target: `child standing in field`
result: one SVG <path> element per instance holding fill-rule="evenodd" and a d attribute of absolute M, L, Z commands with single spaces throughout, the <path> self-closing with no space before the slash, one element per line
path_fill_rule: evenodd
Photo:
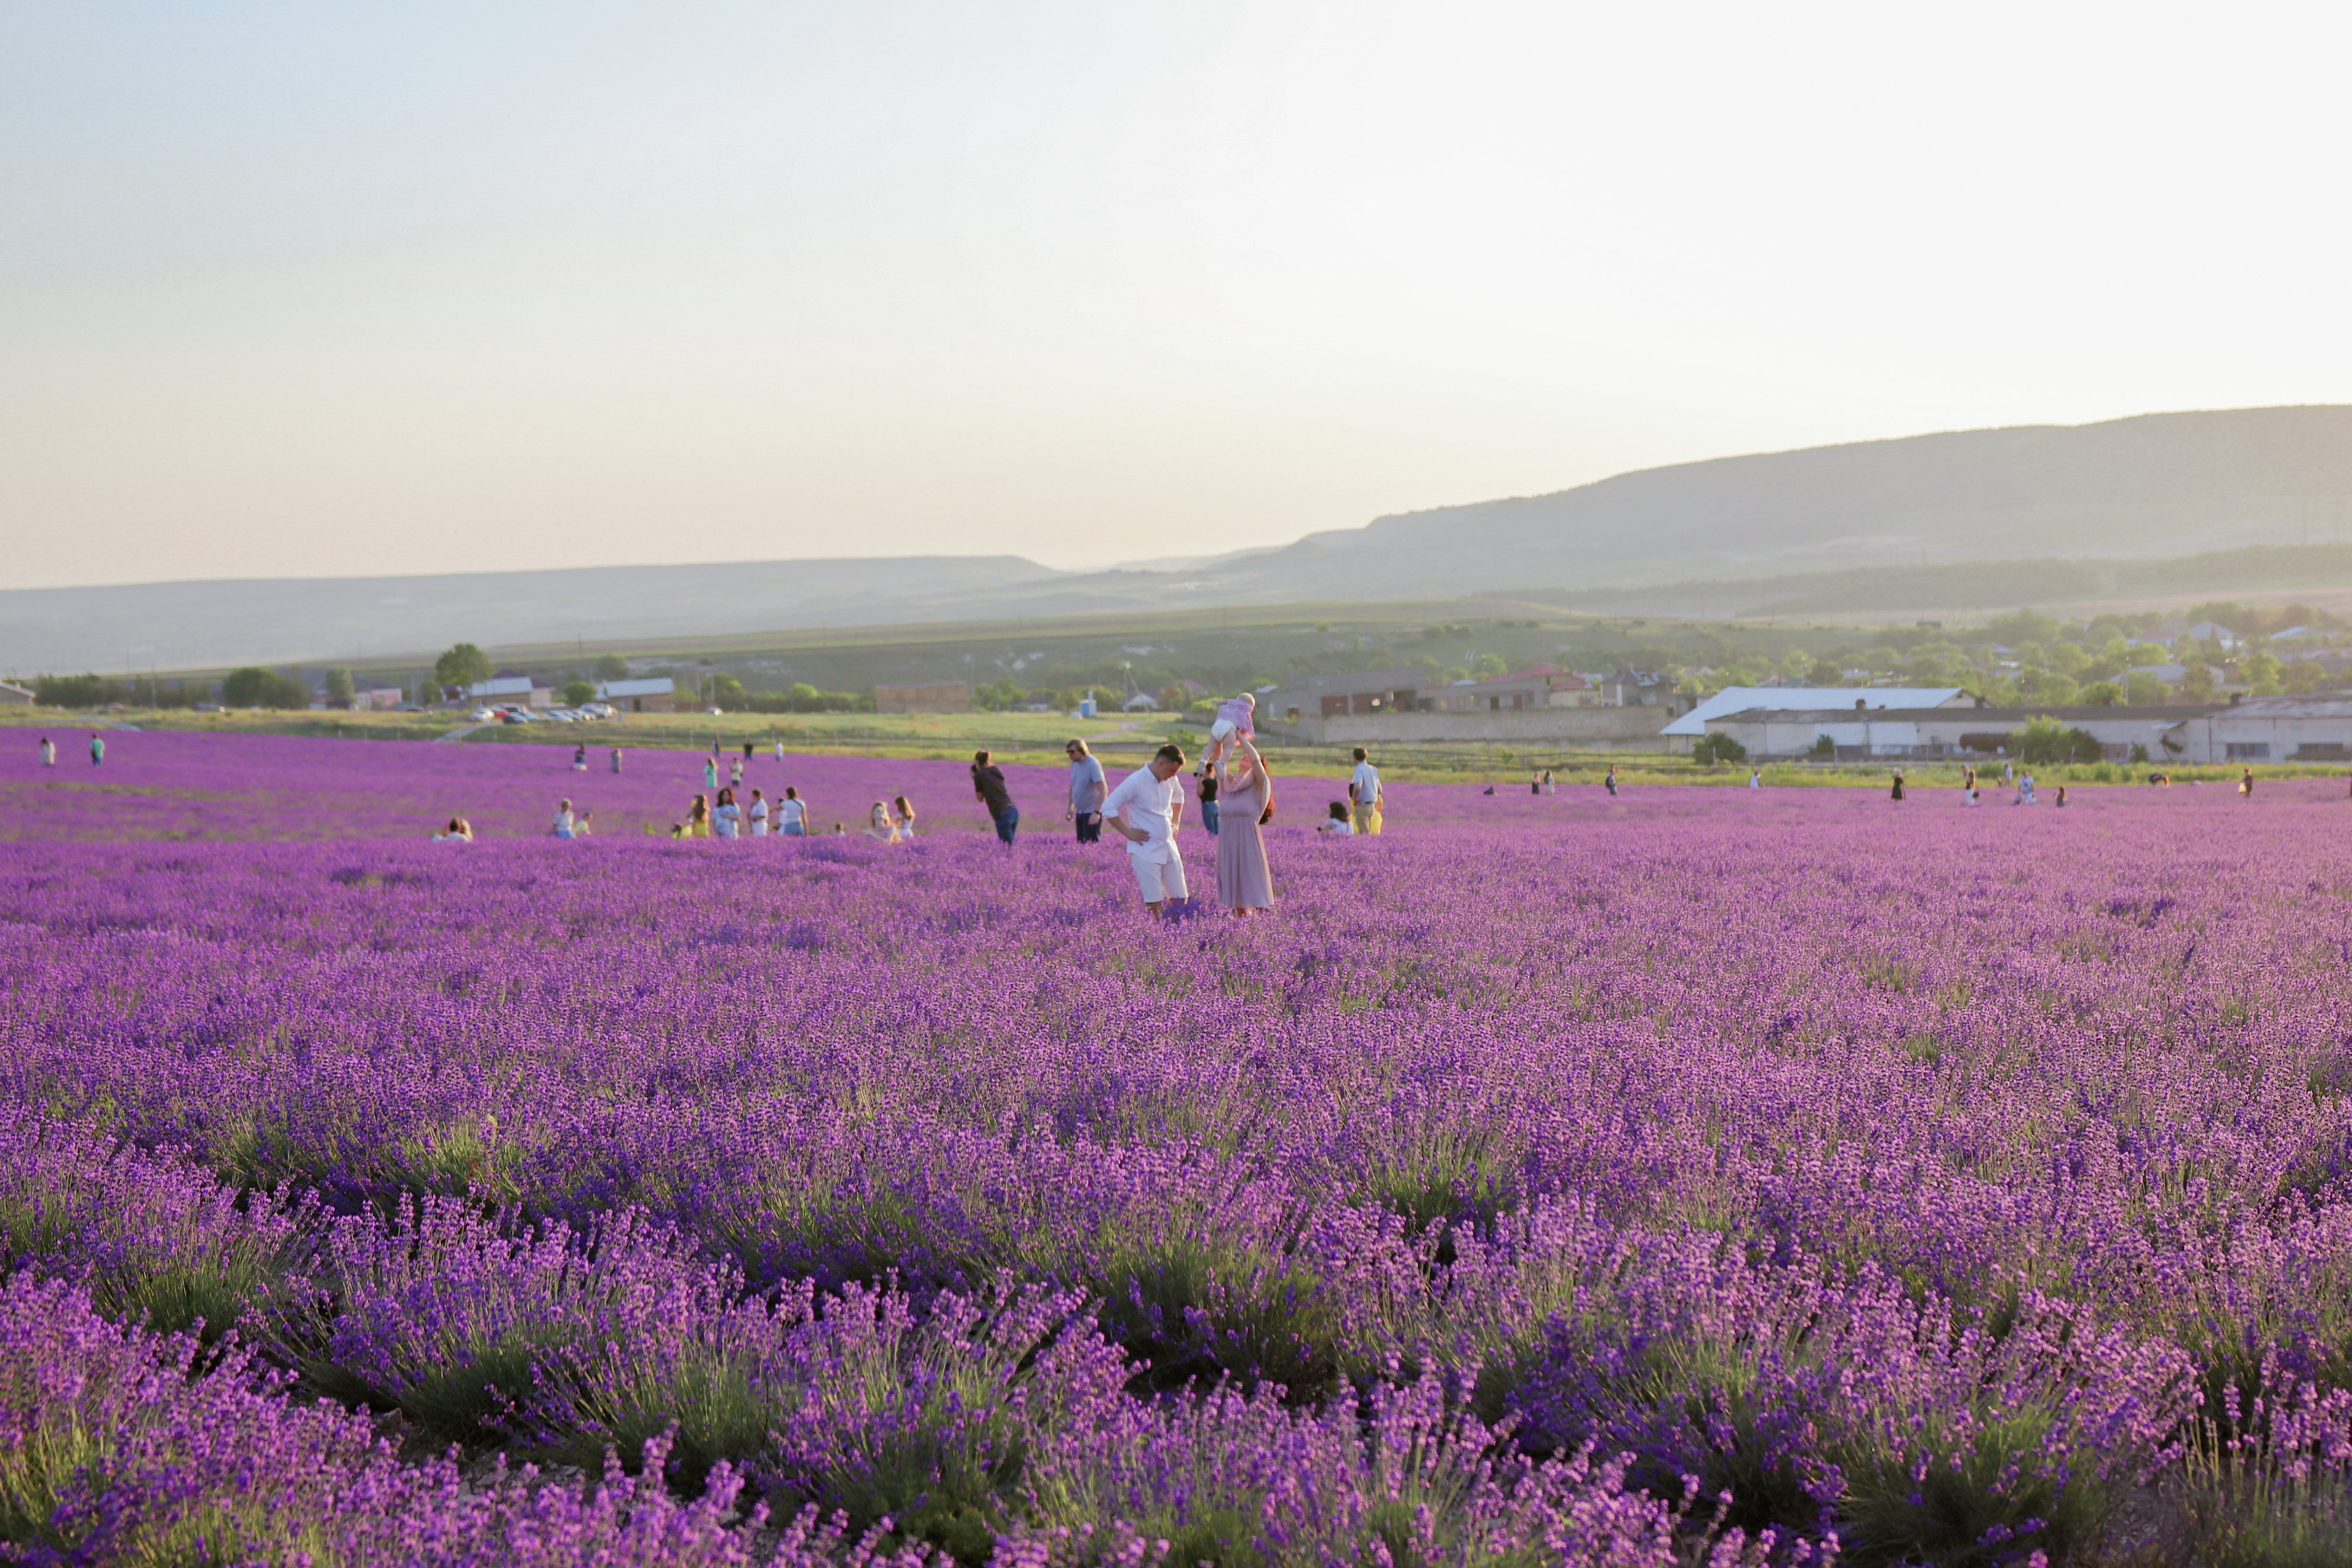
<path fill-rule="evenodd" d="M 1216 763 L 1204 764 L 1198 777 L 1196 790 L 1203 826 L 1212 837 L 1219 837 L 1221 789 Z"/>

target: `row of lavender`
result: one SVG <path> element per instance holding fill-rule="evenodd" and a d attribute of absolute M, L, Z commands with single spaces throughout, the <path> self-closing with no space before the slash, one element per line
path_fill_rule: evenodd
<path fill-rule="evenodd" d="M 18 844 L 0 889 L 1 1240 L 17 1268 L 0 1330 L 0 1532 L 62 1553 L 167 1555 L 194 1539 L 320 1560 L 832 1561 L 941 1549 L 968 1561 L 1679 1561 L 1690 1555 L 1953 1562 L 2084 1557 L 2139 1531 L 2219 1552 L 2319 1529 L 2346 1460 L 2352 1348 L 2351 818 L 2322 785 L 2262 795 L 2115 795 L 2075 813 L 1911 813 L 1853 795 L 1689 793 L 1488 827 L 1476 798 L 1419 791 L 1415 830 L 1357 845 L 1274 836 L 1279 919 L 1143 925 L 1113 852 L 1057 842 L 693 844 Z M 486 1456 L 602 1475 L 608 1453 L 653 1478 L 552 1486 Z"/>

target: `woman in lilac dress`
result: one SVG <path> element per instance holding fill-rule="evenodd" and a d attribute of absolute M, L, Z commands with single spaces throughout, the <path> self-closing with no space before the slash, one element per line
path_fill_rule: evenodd
<path fill-rule="evenodd" d="M 1252 910 L 1271 910 L 1276 904 L 1260 822 L 1273 805 L 1272 783 L 1263 758 L 1247 737 L 1236 735 L 1225 759 L 1220 763 L 1220 828 L 1215 840 L 1216 890 L 1219 903 L 1240 919 Z"/>

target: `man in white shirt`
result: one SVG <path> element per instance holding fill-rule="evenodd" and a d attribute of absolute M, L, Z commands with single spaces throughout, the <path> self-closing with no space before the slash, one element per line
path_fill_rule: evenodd
<path fill-rule="evenodd" d="M 1360 747 L 1353 751 L 1355 764 L 1349 787 L 1349 796 L 1352 804 L 1356 833 L 1361 835 L 1378 834 L 1381 830 L 1380 808 L 1381 793 L 1378 772 L 1369 761 L 1366 749 Z"/>
<path fill-rule="evenodd" d="M 1189 891 L 1175 835 L 1181 819 L 1184 798 L 1180 778 L 1186 759 L 1179 746 L 1163 745 L 1147 767 L 1127 775 L 1102 803 L 1103 822 L 1129 841 L 1129 858 L 1147 909 L 1156 915 L 1167 913 L 1170 901 L 1188 899 Z"/>

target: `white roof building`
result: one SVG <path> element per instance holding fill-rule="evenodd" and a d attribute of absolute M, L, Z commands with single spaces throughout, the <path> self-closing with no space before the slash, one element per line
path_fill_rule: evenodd
<path fill-rule="evenodd" d="M 528 697 L 534 689 L 534 680 L 526 675 L 498 677 L 471 684 L 466 689 L 468 696 L 478 698 L 517 696 Z"/>
<path fill-rule="evenodd" d="M 1722 689 L 1664 728 L 1663 734 L 1696 737 L 1705 734 L 1706 720 L 1751 710 L 1853 710 L 1858 702 L 1868 708 L 1927 709 L 1971 706 L 1978 700 L 1963 688 L 1894 688 L 1737 687 Z"/>
<path fill-rule="evenodd" d="M 668 696 L 674 693 L 674 679 L 670 677 L 658 677 L 602 681 L 597 686 L 597 699 L 605 700 L 652 696 Z"/>

